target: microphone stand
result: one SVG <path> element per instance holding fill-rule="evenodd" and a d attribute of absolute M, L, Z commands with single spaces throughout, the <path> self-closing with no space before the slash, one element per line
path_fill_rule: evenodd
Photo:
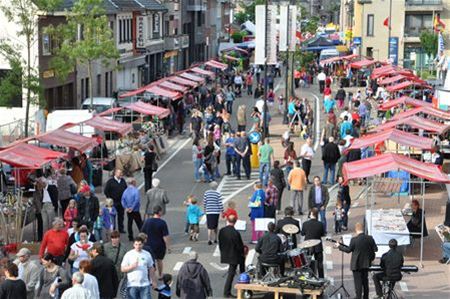
<path fill-rule="evenodd" d="M 341 282 L 340 286 L 329 295 L 330 298 L 337 293 L 342 289 L 347 298 L 351 297 L 350 296 L 349 292 L 346 289 L 344 283 L 344 253 L 345 252 L 341 251 Z"/>

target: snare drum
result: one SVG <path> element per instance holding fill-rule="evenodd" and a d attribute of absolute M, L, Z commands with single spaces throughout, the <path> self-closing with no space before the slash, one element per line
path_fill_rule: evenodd
<path fill-rule="evenodd" d="M 291 263 L 292 268 L 301 268 L 308 265 L 309 263 L 308 256 L 307 258 L 306 252 L 301 249 L 297 248 L 297 249 L 290 250 L 287 254 Z"/>

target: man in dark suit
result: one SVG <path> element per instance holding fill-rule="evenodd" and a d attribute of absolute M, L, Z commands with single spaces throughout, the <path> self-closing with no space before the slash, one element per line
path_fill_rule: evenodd
<path fill-rule="evenodd" d="M 113 261 L 104 255 L 102 243 L 97 242 L 91 247 L 90 254 L 92 258 L 91 263 L 92 268 L 91 272 L 93 276 L 97 279 L 100 296 L 100 298 L 111 299 L 116 297 L 117 291 L 119 286 L 119 282 L 117 273 L 116 268 Z"/>
<path fill-rule="evenodd" d="M 397 240 L 391 239 L 389 242 L 389 246 L 390 250 L 382 255 L 380 263 L 383 272 L 375 273 L 373 277 L 374 284 L 378 299 L 383 297 L 382 289 L 380 281 L 388 280 L 389 281 L 400 281 L 402 277 L 401 269 L 403 265 L 404 261 L 403 255 L 397 249 Z"/>
<path fill-rule="evenodd" d="M 299 221 L 293 218 L 294 212 L 294 211 L 293 207 L 289 206 L 287 208 L 286 206 L 284 213 L 285 213 L 285 217 L 277 222 L 276 231 L 277 235 L 278 233 L 282 233 L 287 237 L 291 236 L 283 230 L 284 225 L 291 224 L 295 226 L 299 229 L 299 233 L 300 231 L 300 225 Z M 292 237 L 292 248 L 297 248 L 297 234 L 293 234 Z"/>
<path fill-rule="evenodd" d="M 317 208 L 312 208 L 310 212 L 310 219 L 303 224 L 301 234 L 305 237 L 305 241 L 315 239 L 321 240 L 322 237 L 325 236 L 325 232 L 323 224 L 317 220 L 319 212 Z M 323 249 L 322 242 L 319 244 L 311 248 L 310 249 L 310 254 L 314 255 L 314 258 L 317 264 L 317 268 L 318 272 L 320 278 L 324 278 L 323 261 Z"/>
<path fill-rule="evenodd" d="M 337 244 L 334 246 L 347 253 L 352 253 L 351 260 L 351 269 L 353 273 L 356 296 L 357 299 L 365 298 L 363 299 L 369 299 L 368 270 L 372 262 L 375 258 L 375 254 L 378 250 L 377 246 L 372 236 L 365 235 L 363 226 L 360 222 L 355 225 L 356 236 L 351 239 L 349 246 L 345 246 Z M 362 296 L 364 290 L 364 296 Z"/>
<path fill-rule="evenodd" d="M 321 180 L 319 176 L 314 176 L 314 183 L 311 187 L 309 191 L 308 198 L 309 209 L 316 208 L 318 209 L 320 217 L 320 221 L 322 222 L 324 228 L 325 234 L 327 230 L 326 214 L 326 210 L 329 200 L 329 194 L 327 186 L 322 185 Z"/>
<path fill-rule="evenodd" d="M 245 272 L 245 268 L 244 247 L 242 239 L 240 234 L 234 227 L 237 220 L 234 215 L 230 215 L 227 219 L 227 226 L 223 227 L 219 232 L 218 236 L 219 246 L 221 257 L 221 263 L 229 264 L 228 273 L 224 288 L 224 297 L 227 298 L 234 297 L 231 293 L 231 288 L 232 284 L 236 271 L 238 264 L 240 269 L 240 273 Z"/>

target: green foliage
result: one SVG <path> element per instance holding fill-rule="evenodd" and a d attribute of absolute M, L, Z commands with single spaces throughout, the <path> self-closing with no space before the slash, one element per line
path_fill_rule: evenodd
<path fill-rule="evenodd" d="M 239 11 L 234 14 L 234 18 L 233 22 L 236 24 L 240 25 L 244 23 L 249 20 L 250 15 L 249 15 L 244 11 Z"/>
<path fill-rule="evenodd" d="M 243 10 L 243 11 L 235 15 L 235 20 L 238 24 L 242 24 L 244 22 L 248 20 L 254 23 L 255 23 L 255 9 L 256 5 L 262 5 L 266 3 L 266 0 L 255 0 L 250 3 L 246 1 L 241 1 L 240 0 L 239 5 Z"/>
<path fill-rule="evenodd" d="M 319 21 L 320 21 L 319 17 L 315 16 L 308 18 L 301 22 L 301 32 L 308 32 L 312 34 L 315 34 L 319 25 Z"/>
<path fill-rule="evenodd" d="M 437 54 L 438 46 L 438 35 L 428 30 L 426 30 L 421 32 L 420 37 L 420 42 L 422 47 L 424 51 L 428 56 L 433 57 Z"/>
<path fill-rule="evenodd" d="M 301 68 L 307 67 L 313 60 L 314 62 L 315 57 L 314 53 L 300 50 L 301 49 L 297 49 L 294 55 L 294 62 L 298 69 Z"/>
<path fill-rule="evenodd" d="M 1 79 L 0 84 L 0 105 L 7 107 L 12 107 L 15 99 L 19 94 L 20 98 L 22 95 L 22 76 L 23 72 L 22 63 L 21 59 L 20 54 L 15 51 L 6 43 L 2 42 L 0 45 L 0 55 L 8 62 L 10 69 L 8 73 Z"/>
<path fill-rule="evenodd" d="M 232 39 L 234 43 L 241 43 L 243 38 L 243 34 L 240 32 L 235 32 L 231 35 L 231 39 Z"/>

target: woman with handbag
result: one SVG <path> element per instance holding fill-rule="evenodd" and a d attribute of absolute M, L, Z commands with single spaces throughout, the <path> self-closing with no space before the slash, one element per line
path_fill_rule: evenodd
<path fill-rule="evenodd" d="M 154 151 L 154 147 L 153 145 L 149 145 L 144 155 L 144 163 L 145 161 L 144 168 L 144 174 L 145 188 L 145 192 L 150 189 L 152 188 L 152 180 L 153 172 L 157 171 L 158 166 L 156 162 L 156 154 Z"/>
<path fill-rule="evenodd" d="M 249 216 L 251 220 L 252 226 L 252 236 L 251 243 L 256 244 L 259 238 L 263 235 L 263 231 L 255 231 L 255 223 L 257 218 L 264 218 L 264 211 L 265 193 L 262 187 L 261 183 L 258 182 L 254 184 L 254 192 L 249 202 L 248 207 L 250 208 L 250 212 Z"/>

